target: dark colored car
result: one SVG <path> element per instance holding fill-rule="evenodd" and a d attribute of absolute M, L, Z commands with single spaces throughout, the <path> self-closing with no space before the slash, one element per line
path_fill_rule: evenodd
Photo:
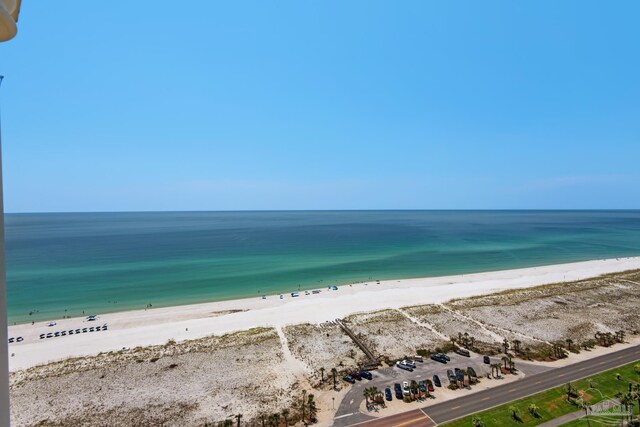
<path fill-rule="evenodd" d="M 469 376 L 476 377 L 477 379 L 477 375 L 476 372 L 473 367 L 467 367 L 467 372 L 471 375 Z"/>
<path fill-rule="evenodd" d="M 47 334 L 40 334 L 40 339 L 44 339 L 46 335 Z"/>
<path fill-rule="evenodd" d="M 483 362 L 486 364 L 490 364 L 491 363 L 490 361 L 490 357 L 485 355 L 483 358 Z"/>
<path fill-rule="evenodd" d="M 434 375 L 433 377 L 433 381 L 435 385 L 435 386 L 440 387 L 442 386 L 441 382 L 438 375 Z"/>
<path fill-rule="evenodd" d="M 456 376 L 456 379 L 461 382 L 464 382 L 464 376 L 460 373 L 459 372 Z"/>
<path fill-rule="evenodd" d="M 425 382 L 421 380 L 421 381 L 418 382 L 418 386 L 421 392 L 426 392 L 427 390 Z"/>
<path fill-rule="evenodd" d="M 432 381 L 428 379 L 425 380 L 425 381 L 427 388 L 429 392 L 433 392 L 434 391 L 434 387 Z"/>
<path fill-rule="evenodd" d="M 352 372 L 350 372 L 349 375 L 359 381 L 362 380 L 362 376 L 360 372 L 354 371 Z"/>
<path fill-rule="evenodd" d="M 456 367 L 457 368 L 454 368 L 455 375 L 457 376 L 460 372 L 461 371 L 460 369 Z"/>
<path fill-rule="evenodd" d="M 443 358 L 442 355 L 438 354 L 434 354 L 430 356 L 431 359 L 438 362 L 446 364 L 447 363 L 446 359 Z"/>
<path fill-rule="evenodd" d="M 396 399 L 401 400 L 403 400 L 403 395 L 401 386 L 399 383 L 395 383 L 394 386 L 394 388 Z"/>
<path fill-rule="evenodd" d="M 441 354 L 441 355 L 446 361 L 450 361 L 450 357 L 449 356 L 445 354 Z"/>
<path fill-rule="evenodd" d="M 347 382 L 353 384 L 356 382 L 355 378 L 349 375 L 347 375 L 342 378 L 342 379 Z"/>
<path fill-rule="evenodd" d="M 453 377 L 455 380 L 455 376 L 453 371 L 451 370 L 447 370 L 447 377 L 451 380 Z"/>
<path fill-rule="evenodd" d="M 464 349 L 457 348 L 453 351 L 458 354 L 466 357 L 470 357 L 470 352 Z"/>
<path fill-rule="evenodd" d="M 385 390 L 385 398 L 387 401 L 391 401 L 392 400 L 392 396 L 391 389 L 388 387 L 386 387 Z"/>
<path fill-rule="evenodd" d="M 369 371 L 360 371 L 358 372 L 361 376 L 361 377 L 365 378 L 369 380 L 372 380 L 373 376 L 372 375 Z"/>

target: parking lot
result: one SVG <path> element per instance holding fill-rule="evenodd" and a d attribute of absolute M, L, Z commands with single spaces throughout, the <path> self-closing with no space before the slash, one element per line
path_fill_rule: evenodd
<path fill-rule="evenodd" d="M 488 382 L 501 380 L 490 380 L 485 377 L 491 370 L 490 365 L 483 363 L 482 356 L 472 354 L 470 358 L 451 353 L 449 353 L 450 361 L 444 364 L 425 358 L 424 363 L 416 362 L 416 368 L 411 372 L 394 367 L 385 368 L 372 371 L 373 380 L 362 379 L 351 386 L 342 381 L 343 386 L 350 388 L 341 403 L 334 418 L 334 426 L 341 427 L 368 420 L 373 418 L 360 412 L 360 407 L 363 400 L 363 392 L 365 388 L 376 386 L 382 393 L 387 386 L 391 387 L 393 395 L 393 384 L 405 381 L 432 379 L 433 375 L 439 375 L 443 387 L 435 387 L 433 398 L 421 403 L 421 407 L 430 402 L 437 403 L 443 400 L 443 396 L 452 397 L 462 396 L 469 392 L 465 389 L 457 390 L 448 390 L 447 370 L 456 368 L 465 369 L 470 366 L 475 370 L 482 383 L 472 386 L 472 390 L 474 387 L 486 388 Z M 526 374 L 532 374 L 542 372 L 550 368 L 543 367 L 518 361 L 515 367 Z M 392 402 L 386 402 L 390 409 L 381 409 L 381 414 L 392 413 L 392 408 L 403 404 L 403 410 L 407 410 L 417 403 L 405 403 L 397 400 L 394 394 Z M 500 356 L 490 358 L 492 363 L 500 363 Z"/>

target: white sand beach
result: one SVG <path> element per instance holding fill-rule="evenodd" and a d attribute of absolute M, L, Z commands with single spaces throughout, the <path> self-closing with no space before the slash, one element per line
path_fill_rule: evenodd
<path fill-rule="evenodd" d="M 403 307 L 420 304 L 438 303 L 453 299 L 485 294 L 502 290 L 584 279 L 601 275 L 640 268 L 640 257 L 583 262 L 453 276 L 384 281 L 342 286 L 334 291 L 323 288 L 319 294 L 301 292 L 299 297 L 293 298 L 287 293 L 282 300 L 278 295 L 270 295 L 265 299 L 255 298 L 106 314 L 98 314 L 97 322 L 89 322 L 83 318 L 57 320 L 57 326 L 48 327 L 46 321 L 9 327 L 9 337 L 24 337 L 24 342 L 10 344 L 10 371 L 17 371 L 41 364 L 76 356 L 84 356 L 140 346 L 163 344 L 171 339 L 179 341 L 249 329 L 255 327 L 282 327 L 287 325 L 305 323 L 320 323 L 360 312 Z M 44 333 L 107 324 L 109 330 L 40 340 L 39 335 Z"/>

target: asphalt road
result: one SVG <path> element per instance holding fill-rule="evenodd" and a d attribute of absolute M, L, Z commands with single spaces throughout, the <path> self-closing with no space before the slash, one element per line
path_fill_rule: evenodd
<path fill-rule="evenodd" d="M 503 404 L 555 387 L 617 367 L 621 365 L 640 360 L 640 345 L 629 348 L 570 365 L 527 376 L 521 380 L 458 398 L 445 402 L 391 416 L 363 422 L 357 424 L 364 427 L 389 426 L 416 427 L 426 427 L 436 425 L 488 409 Z M 426 417 L 420 417 L 421 412 Z"/>

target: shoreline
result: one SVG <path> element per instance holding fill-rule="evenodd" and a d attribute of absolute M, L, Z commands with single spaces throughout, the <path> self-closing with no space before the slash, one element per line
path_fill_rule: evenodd
<path fill-rule="evenodd" d="M 86 356 L 140 346 L 163 344 L 171 339 L 179 341 L 229 333 L 259 327 L 280 328 L 288 324 L 321 323 L 355 313 L 441 302 L 506 290 L 582 279 L 629 270 L 640 269 L 640 257 L 590 261 L 450 276 L 410 279 L 386 280 L 339 286 L 337 292 L 320 287 L 321 293 L 305 295 L 304 289 L 296 299 L 287 294 L 281 299 L 276 295 L 268 295 L 266 300 L 258 297 L 167 307 L 99 314 L 96 322 L 89 322 L 83 318 L 58 319 L 55 327 L 47 327 L 46 321 L 9 326 L 9 337 L 23 336 L 24 341 L 10 345 L 10 371 L 22 370 L 33 366 L 71 357 Z M 100 325 L 108 323 L 110 330 L 99 332 L 40 340 L 39 335 L 43 333 Z"/>

